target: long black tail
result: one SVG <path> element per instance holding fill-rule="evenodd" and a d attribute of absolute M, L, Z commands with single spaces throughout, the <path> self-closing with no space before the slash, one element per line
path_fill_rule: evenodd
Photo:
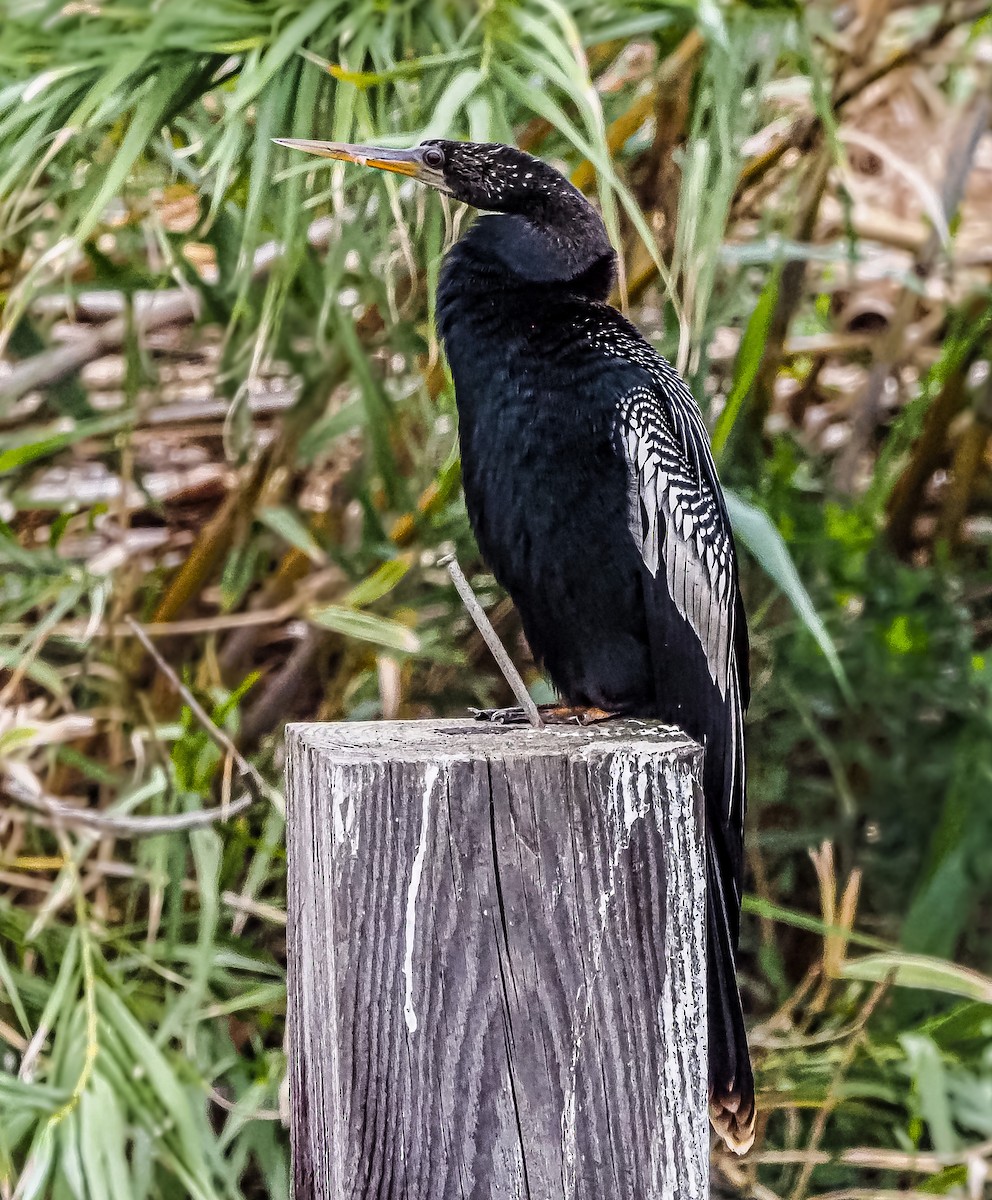
<path fill-rule="evenodd" d="M 755 1107 L 754 1083 L 735 968 L 744 870 L 744 823 L 746 803 L 746 776 L 744 746 L 744 716 L 749 700 L 749 651 L 746 620 L 739 591 L 733 596 L 734 612 L 729 635 L 732 639 L 726 692 L 720 688 L 703 662 L 687 621 L 676 613 L 668 591 L 645 570 L 645 599 L 648 630 L 655 673 L 655 705 L 645 714 L 676 724 L 704 746 L 703 781 L 706 815 L 707 877 L 707 980 L 710 1116 L 715 1129 L 731 1149 L 743 1154 L 754 1141 Z"/>
<path fill-rule="evenodd" d="M 736 916 L 727 909 L 727 876 L 721 877 L 721 857 L 711 830 L 707 837 L 708 1039 L 710 1119 L 715 1129 L 731 1150 L 744 1154 L 754 1142 L 755 1116 L 754 1084 L 740 995 L 735 974 L 735 938 Z"/>
<path fill-rule="evenodd" d="M 744 819 L 746 803 L 746 776 L 744 752 L 744 712 L 748 698 L 746 628 L 741 610 L 738 643 L 732 670 L 723 728 L 707 741 L 704 774 L 707 808 L 707 894 L 709 1089 L 711 1123 L 731 1149 L 742 1155 L 754 1141 L 755 1108 L 754 1082 L 735 967 L 739 933 L 744 861 Z"/>

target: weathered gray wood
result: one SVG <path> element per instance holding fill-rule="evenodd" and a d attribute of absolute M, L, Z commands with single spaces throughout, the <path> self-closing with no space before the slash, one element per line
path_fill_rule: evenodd
<path fill-rule="evenodd" d="M 705 1200 L 708 1190 L 706 1091 L 704 876 L 699 748 L 675 730 L 641 722 L 537 729 L 441 721 L 291 726 L 288 734 L 289 872 L 289 1008 L 295 1197 L 312 1200 Z"/>

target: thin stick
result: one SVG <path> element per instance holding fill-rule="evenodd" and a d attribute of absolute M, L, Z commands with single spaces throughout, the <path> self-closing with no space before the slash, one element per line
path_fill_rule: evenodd
<path fill-rule="evenodd" d="M 259 801 L 273 798 L 273 791 L 240 752 L 226 733 L 217 726 L 161 654 L 142 627 L 128 615 L 126 623 L 204 729 L 213 742 L 233 760 L 248 791 Z"/>
<path fill-rule="evenodd" d="M 441 561 L 441 565 L 446 566 L 453 583 L 467 610 L 495 659 L 520 706 L 526 714 L 532 726 L 542 728 L 544 724 L 537 707 L 502 643 L 454 556 L 450 555 Z"/>
<path fill-rule="evenodd" d="M 13 801 L 19 805 L 44 815 L 61 825 L 79 827 L 98 833 L 121 837 L 140 837 L 202 828 L 220 821 L 226 821 L 247 810 L 256 803 L 256 797 L 248 791 L 223 807 L 163 816 L 133 816 L 109 814 L 75 807 L 44 793 L 36 793 L 17 779 L 9 775 L 0 781 L 0 789 Z"/>
<path fill-rule="evenodd" d="M 934 1174 L 954 1166 L 966 1165 L 974 1159 L 984 1159 L 992 1155 L 992 1140 L 986 1140 L 951 1154 L 939 1154 L 927 1152 L 912 1153 L 882 1148 L 860 1147 L 834 1152 L 801 1149 L 760 1151 L 750 1157 L 751 1162 L 773 1165 L 786 1165 L 811 1161 L 814 1165 L 843 1164 L 874 1170 L 909 1171 L 925 1174 Z"/>
<path fill-rule="evenodd" d="M 828 1122 L 838 1103 L 840 1089 L 844 1077 L 854 1061 L 862 1045 L 869 1020 L 892 984 L 895 974 L 894 969 L 875 984 L 857 1019 L 856 1028 L 836 1067 L 825 1097 L 813 1121 L 807 1150 L 812 1154 L 817 1151 Z M 805 1200 L 816 1163 L 812 1158 L 808 1158 L 799 1172 L 790 1200 Z M 858 1191 L 851 1191 L 849 1200 L 858 1200 Z M 840 1200 L 844 1193 L 834 1193 L 836 1200 Z"/>
<path fill-rule="evenodd" d="M 145 630 L 130 617 L 125 617 L 126 623 L 217 746 L 234 761 L 247 793 L 216 809 L 157 817 L 116 815 L 76 808 L 42 792 L 36 792 L 8 773 L 0 785 L 7 796 L 21 806 L 46 815 L 58 825 L 80 827 L 99 833 L 125 837 L 147 836 L 206 827 L 218 821 L 227 821 L 259 802 L 269 800 L 282 809 L 282 798 L 269 786 L 228 737 L 213 721 L 155 647 Z"/>

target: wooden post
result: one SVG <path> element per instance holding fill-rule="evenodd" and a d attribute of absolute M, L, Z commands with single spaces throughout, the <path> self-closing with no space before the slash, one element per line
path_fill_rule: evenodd
<path fill-rule="evenodd" d="M 704 1200 L 708 1193 L 706 1086 L 704 882 L 700 748 L 672 728 L 632 721 L 580 727 L 500 727 L 463 720 L 290 726 L 288 747 L 289 997 L 294 1196 L 299 1200 Z"/>

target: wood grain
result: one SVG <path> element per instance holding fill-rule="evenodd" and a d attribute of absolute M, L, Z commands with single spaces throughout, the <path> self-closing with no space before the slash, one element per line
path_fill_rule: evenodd
<path fill-rule="evenodd" d="M 454 721 L 291 726 L 288 734 L 290 1051 L 295 1196 L 300 1200 L 497 1200 L 603 1200 L 705 1200 L 708 1185 L 708 1132 L 705 1097 L 705 895 L 699 748 L 674 729 L 634 721 L 579 728 L 504 728 Z"/>

